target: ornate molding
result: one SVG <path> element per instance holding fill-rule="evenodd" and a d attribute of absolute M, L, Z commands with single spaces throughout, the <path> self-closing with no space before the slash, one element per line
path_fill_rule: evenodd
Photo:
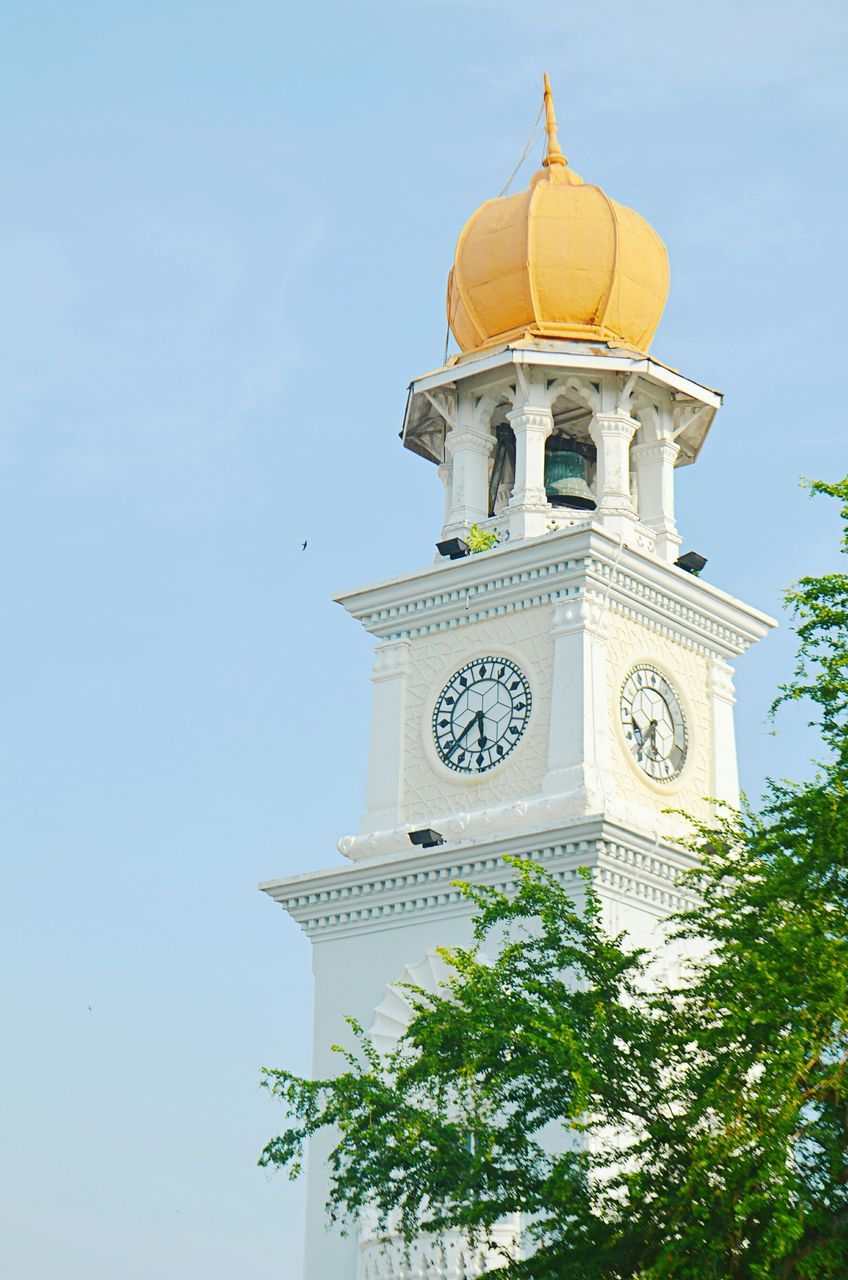
<path fill-rule="evenodd" d="M 591 570 L 599 577 L 609 582 L 612 590 L 611 607 L 620 615 L 640 621 L 644 625 L 683 644 L 687 647 L 706 656 L 714 656 L 714 648 L 708 643 L 712 640 L 733 654 L 744 652 L 753 640 L 746 634 L 693 605 L 622 568 L 617 569 L 599 561 L 592 561 Z M 638 606 L 650 606 L 651 613 Z M 696 640 L 691 632 L 698 634 Z"/>
<path fill-rule="evenodd" d="M 558 604 L 591 590 L 609 598 L 610 606 L 700 653 L 720 659 L 737 656 L 775 625 L 773 619 L 645 552 L 619 543 L 596 524 L 586 523 L 519 544 L 509 543 L 477 556 L 431 568 L 405 578 L 353 592 L 338 599 L 379 639 L 402 640 L 472 625 L 521 610 Z"/>
<path fill-rule="evenodd" d="M 656 916 L 664 916 L 693 899 L 679 884 L 680 875 L 693 864 L 685 850 L 666 843 L 652 842 L 596 818 L 574 824 L 574 837 L 557 843 L 539 843 L 531 838 L 499 840 L 497 846 L 440 850 L 414 855 L 386 857 L 328 871 L 264 884 L 259 886 L 296 919 L 305 933 L 314 938 L 394 927 L 416 916 L 468 913 L 469 905 L 454 882 L 461 879 L 491 885 L 509 893 L 515 886 L 515 874 L 502 856 L 511 852 L 544 865 L 578 896 L 584 883 L 579 868 L 587 867 L 601 890 L 619 900 L 639 905 Z"/>

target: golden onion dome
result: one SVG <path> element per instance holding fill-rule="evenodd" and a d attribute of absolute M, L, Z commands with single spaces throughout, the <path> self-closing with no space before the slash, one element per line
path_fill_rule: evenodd
<path fill-rule="evenodd" d="M 527 191 L 487 201 L 471 216 L 459 236 L 449 280 L 447 304 L 449 325 L 463 352 L 525 335 L 553 338 L 601 340 L 647 350 L 660 319 L 668 293 L 669 270 L 666 246 L 648 222 L 637 213 L 613 200 L 599 187 L 585 183 L 569 166 L 557 139 L 557 125 L 548 75 L 544 75 L 547 146 L 542 170 L 534 174 Z"/>

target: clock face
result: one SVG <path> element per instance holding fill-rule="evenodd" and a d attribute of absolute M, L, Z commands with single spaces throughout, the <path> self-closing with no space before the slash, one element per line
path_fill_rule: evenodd
<path fill-rule="evenodd" d="M 530 713 L 532 699 L 527 679 L 514 662 L 499 657 L 484 657 L 469 662 L 451 677 L 436 701 L 432 721 L 433 736 L 437 752 L 446 765 L 459 773 L 480 774 L 492 769 L 512 751 L 524 732 Z"/>
<path fill-rule="evenodd" d="M 647 776 L 658 782 L 672 781 L 680 774 L 686 758 L 688 743 L 685 718 L 677 695 L 665 677 L 651 665 L 638 665 L 628 675 L 621 690 L 620 711 L 622 728 L 629 748 L 634 759 Z"/>

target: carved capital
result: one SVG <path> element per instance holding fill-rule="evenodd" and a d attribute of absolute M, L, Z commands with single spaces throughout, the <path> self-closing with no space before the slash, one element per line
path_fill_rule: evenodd
<path fill-rule="evenodd" d="M 673 466 L 680 451 L 679 446 L 671 439 L 661 439 L 633 445 L 631 449 L 631 456 L 637 467 L 644 464 L 663 463 Z"/>
<path fill-rule="evenodd" d="M 510 412 L 507 417 L 517 435 L 519 431 L 542 434 L 546 439 L 553 429 L 553 417 L 551 411 L 546 408 L 524 406 Z"/>
<path fill-rule="evenodd" d="M 592 439 L 598 448 L 602 447 L 604 441 L 608 439 L 620 439 L 628 443 L 632 438 L 639 425 L 637 420 L 622 412 L 613 413 L 595 413 L 590 423 L 589 430 Z"/>
<path fill-rule="evenodd" d="M 719 659 L 712 659 L 709 664 L 708 690 L 711 696 L 732 705 L 735 703 L 735 690 L 733 678 L 734 673 L 732 667 L 727 663 Z"/>
<path fill-rule="evenodd" d="M 599 639 L 605 639 L 608 632 L 608 611 L 606 598 L 594 593 L 584 593 L 560 603 L 555 607 L 552 633 L 556 636 L 568 635 L 581 631 L 589 632 Z"/>
<path fill-rule="evenodd" d="M 387 641 L 376 646 L 374 654 L 374 664 L 372 669 L 371 680 L 375 682 L 405 675 L 409 667 L 411 644 L 410 640 L 403 640 Z"/>
<path fill-rule="evenodd" d="M 483 455 L 488 457 L 492 451 L 495 443 L 493 436 L 486 431 L 467 426 L 453 428 L 447 432 L 445 439 L 445 450 L 449 459 L 453 460 L 459 451 Z"/>

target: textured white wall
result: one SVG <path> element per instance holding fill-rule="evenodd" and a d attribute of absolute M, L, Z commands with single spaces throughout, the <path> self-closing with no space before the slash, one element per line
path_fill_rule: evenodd
<path fill-rule="evenodd" d="M 367 1030 L 372 1025 L 376 1007 L 384 1000 L 386 985 L 397 978 L 407 964 L 414 964 L 429 951 L 444 945 L 467 945 L 472 939 L 468 914 L 456 914 L 447 919 L 406 917 L 401 926 L 324 939 L 314 947 L 315 1003 L 313 1072 L 315 1078 L 331 1076 L 345 1067 L 342 1058 L 331 1049 L 334 1044 L 353 1047 L 353 1034 L 343 1021 L 346 1016 L 355 1016 Z M 324 1210 L 329 1184 L 327 1157 L 333 1145 L 332 1135 L 325 1134 L 313 1143 L 310 1153 L 306 1219 L 306 1246 L 304 1280 L 357 1280 L 357 1238 L 355 1225 L 347 1238 L 341 1236 L 340 1224 L 330 1225 Z"/>
<path fill-rule="evenodd" d="M 540 792 L 547 765 L 553 642 L 551 634 L 553 606 L 543 606 L 447 632 L 422 636 L 413 641 L 406 707 L 404 782 L 404 807 L 408 822 L 425 824 L 435 813 L 454 813 L 501 803 Z M 473 657 L 489 655 L 513 658 L 528 677 L 533 701 L 532 712 L 521 742 L 501 765 L 482 777 L 468 778 L 453 772 L 439 761 L 432 744 L 431 719 L 436 697 L 454 671 Z"/>
<path fill-rule="evenodd" d="M 698 818 L 709 818 L 710 807 L 705 800 L 712 793 L 712 740 L 708 658 L 684 645 L 647 627 L 634 618 L 611 613 L 608 620 L 607 647 L 607 667 L 609 691 L 607 710 L 610 739 L 609 765 L 616 794 L 620 800 L 653 809 L 660 832 L 666 835 L 681 828 L 680 822 L 662 812 L 667 807 L 680 807 Z M 686 719 L 689 745 L 686 762 L 678 779 L 667 783 L 655 783 L 644 775 L 627 748 L 620 722 L 619 693 L 628 673 L 633 666 L 641 663 L 653 665 L 667 677 L 679 697 Z"/>

